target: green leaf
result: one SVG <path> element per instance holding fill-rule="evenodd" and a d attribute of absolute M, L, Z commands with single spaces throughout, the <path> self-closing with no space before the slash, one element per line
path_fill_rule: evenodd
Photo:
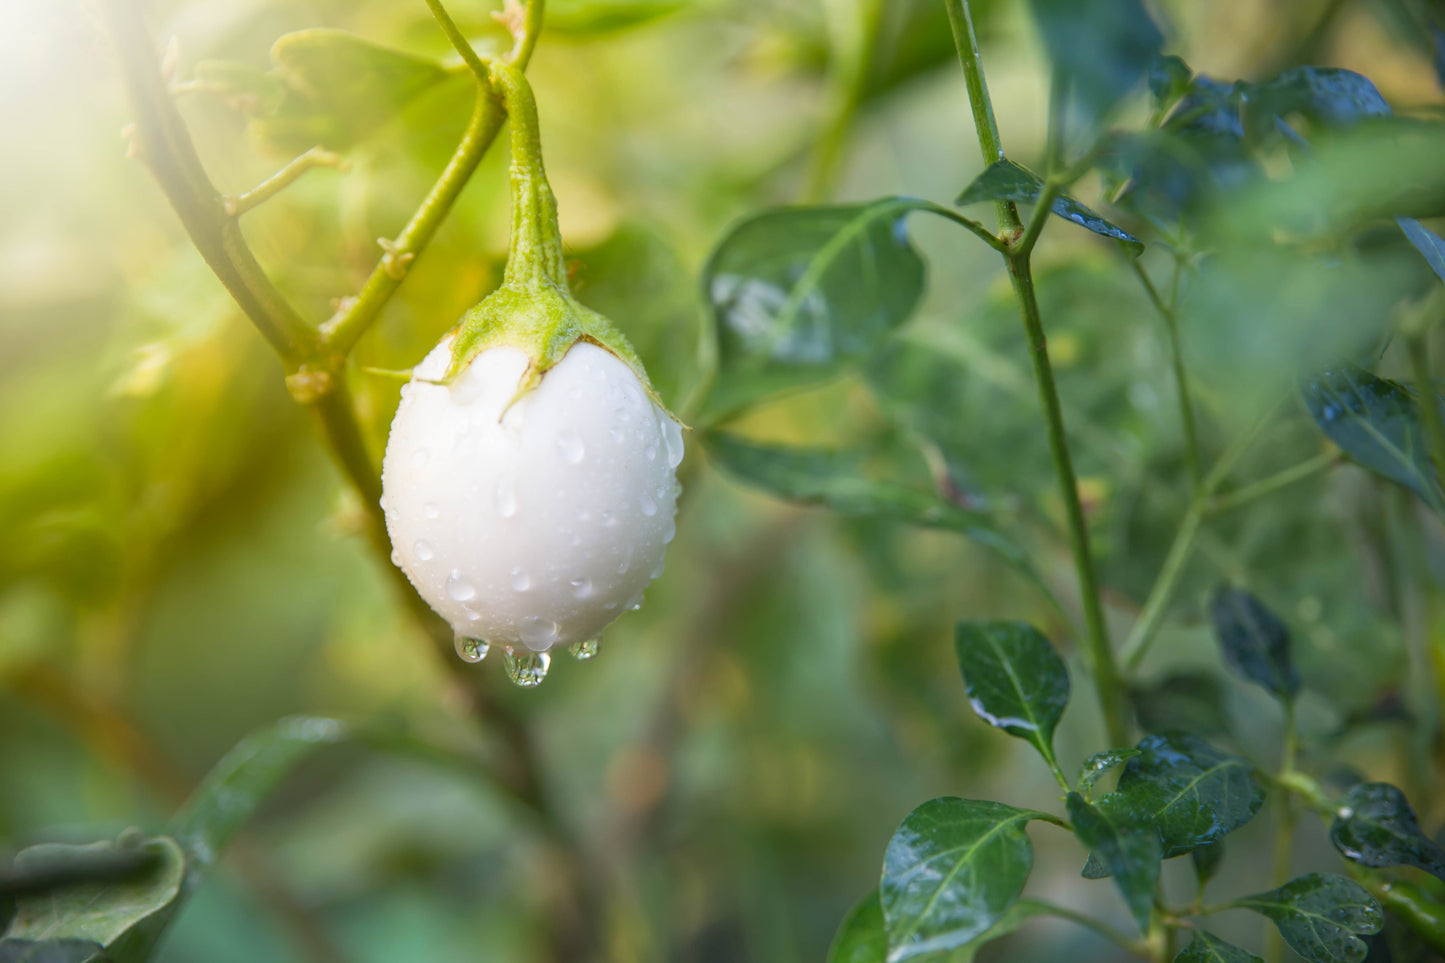
<path fill-rule="evenodd" d="M 212 61 L 197 65 L 197 79 L 235 102 L 253 116 L 253 129 L 272 147 L 281 152 L 298 153 L 316 145 L 343 151 L 376 132 L 425 92 L 446 80 L 449 75 L 442 64 L 373 42 L 342 30 L 315 28 L 282 35 L 271 48 L 272 72 L 262 73 L 244 65 Z"/>
<path fill-rule="evenodd" d="M 1380 907 L 1372 896 L 1354 881 L 1338 875 L 1314 873 L 1297 878 L 1274 890 L 1237 900 L 1232 905 L 1260 913 L 1273 921 L 1288 944 L 1305 959 L 1318 963 L 1361 963 L 1368 949 L 1359 936 L 1378 932 L 1383 922 Z"/>
<path fill-rule="evenodd" d="M 1265 793 L 1253 779 L 1249 762 L 1217 749 L 1195 735 L 1180 733 L 1168 735 L 1149 735 L 1139 742 L 1140 755 L 1130 760 L 1120 778 L 1116 796 L 1157 825 L 1164 858 L 1175 857 L 1216 841 L 1251 820 L 1263 804 Z"/>
<path fill-rule="evenodd" d="M 1345 857 L 1363 865 L 1375 868 L 1404 865 L 1416 867 L 1445 880 L 1445 850 L 1424 834 L 1403 792 L 1393 785 L 1377 782 L 1358 784 L 1350 788 L 1341 799 L 1330 832 L 1331 841 Z"/>
<path fill-rule="evenodd" d="M 1020 203 L 1037 203 L 1045 184 L 1039 176 L 1010 160 L 1002 159 L 993 163 L 982 173 L 957 197 L 955 203 L 962 206 L 988 201 L 1005 200 Z M 1135 254 L 1143 250 L 1143 243 L 1076 200 L 1061 193 L 1052 203 L 1051 209 L 1053 213 L 1102 236 L 1125 242 Z"/>
<path fill-rule="evenodd" d="M 1161 850 L 1159 834 L 1148 820 L 1115 793 L 1101 799 L 1097 805 L 1092 805 L 1076 792 L 1070 792 L 1066 800 L 1067 811 L 1076 836 L 1112 877 L 1141 933 L 1148 930 L 1154 894 L 1161 866 Z"/>
<path fill-rule="evenodd" d="M 887 847 L 880 893 L 888 940 L 890 963 L 968 944 L 994 926 L 1019 897 L 1032 866 L 1033 851 L 1024 828 L 1028 821 L 1051 816 L 994 802 L 943 797 L 921 804 L 906 817 Z"/>
<path fill-rule="evenodd" d="M 929 205 L 906 198 L 888 198 L 865 204 L 777 209 L 754 214 L 729 229 L 703 269 L 703 291 L 713 310 L 719 368 L 703 421 L 725 417 L 769 394 L 826 380 L 869 353 L 911 315 L 923 293 L 925 267 L 906 230 L 907 215 Z"/>
<path fill-rule="evenodd" d="M 1137 748 L 1122 748 L 1101 751 L 1088 757 L 1081 766 L 1078 782 L 1078 791 L 1087 799 L 1098 779 L 1109 771 L 1126 762 L 1131 758 L 1140 754 L 1141 750 Z"/>
<path fill-rule="evenodd" d="M 976 713 L 988 724 L 1031 742 L 1046 761 L 1053 763 L 1052 737 L 1069 699 L 1070 683 L 1065 663 L 1040 631 L 1025 622 L 994 620 L 971 620 L 958 623 L 955 634 L 955 648 L 970 702 Z"/>
<path fill-rule="evenodd" d="M 1188 731 L 1204 735 L 1218 735 L 1228 731 L 1227 719 L 1224 709 L 1224 691 L 1218 680 L 1212 676 L 1200 673 L 1183 672 L 1174 674 L 1152 684 L 1133 689 L 1130 695 L 1141 728 L 1149 732 Z"/>
<path fill-rule="evenodd" d="M 892 482 L 872 480 L 861 473 L 861 454 L 800 447 L 757 444 L 714 430 L 703 436 L 710 455 L 727 471 L 740 480 L 789 501 L 822 506 L 846 516 L 884 519 L 926 527 L 956 531 L 991 549 L 1038 586 L 1052 600 L 1048 587 L 1019 548 L 997 531 L 989 514 L 967 510 L 930 493 Z"/>
<path fill-rule="evenodd" d="M 1419 251 L 1431 268 L 1441 280 L 1445 282 L 1445 239 L 1426 228 L 1417 219 L 1401 217 L 1396 220 L 1412 245 Z"/>
<path fill-rule="evenodd" d="M 1389 116 L 1391 109 L 1372 82 L 1360 74 L 1341 68 L 1302 66 L 1285 70 L 1269 80 L 1248 86 L 1248 114 L 1282 118 L 1291 113 L 1300 113 L 1312 121 L 1331 127 L 1347 126 L 1365 118 Z"/>
<path fill-rule="evenodd" d="M 1216 874 L 1222 862 L 1225 850 L 1223 840 L 1197 847 L 1190 852 L 1191 861 L 1194 868 L 1196 880 L 1201 892 L 1204 887 Z"/>
<path fill-rule="evenodd" d="M 1414 392 L 1397 383 L 1377 377 L 1351 364 L 1326 371 L 1304 388 L 1305 402 L 1323 433 L 1358 464 L 1414 491 L 1438 512 L 1445 508 L 1445 502 L 1430 462 L 1428 444 Z"/>
<path fill-rule="evenodd" d="M 103 963 L 107 960 L 102 946 L 92 941 L 66 939 L 38 941 L 8 938 L 0 938 L 0 963 Z"/>
<path fill-rule="evenodd" d="M 296 766 L 320 749 L 350 737 L 348 728 L 336 720 L 317 717 L 290 717 L 249 735 L 230 750 L 207 775 L 173 819 L 168 830 L 185 852 L 185 871 L 179 895 L 167 907 L 133 929 L 122 944 L 111 950 L 118 963 L 146 960 L 176 912 L 196 888 L 229 841 Z"/>
<path fill-rule="evenodd" d="M 1263 687 L 1283 701 L 1291 701 L 1300 690 L 1300 680 L 1291 660 L 1288 628 L 1248 591 L 1221 586 L 1216 592 L 1211 605 L 1211 617 L 1216 635 L 1227 661 L 1245 678 Z"/>
<path fill-rule="evenodd" d="M 111 856 L 121 850 L 140 851 L 154 858 L 147 870 L 124 880 L 74 882 L 53 888 L 42 894 L 22 896 L 16 900 L 16 912 L 6 933 L 8 937 L 35 941 L 64 940 L 90 941 L 109 948 L 142 922 L 165 910 L 178 898 L 187 863 L 179 845 L 171 838 L 131 839 L 124 835 L 119 843 L 101 842 L 82 846 L 43 844 L 25 849 L 16 856 L 15 864 L 17 872 L 34 873 L 61 865 Z"/>
<path fill-rule="evenodd" d="M 1174 959 L 1174 963 L 1264 963 L 1260 958 L 1232 944 L 1226 942 L 1203 930 L 1194 930 L 1190 943 Z"/>
<path fill-rule="evenodd" d="M 1091 120 L 1101 119 L 1140 82 L 1156 58 L 1163 44 L 1163 35 L 1142 0 L 1031 0 L 1031 6 L 1051 62 L 1070 86 L 1075 99 Z"/>
<path fill-rule="evenodd" d="M 850 911 L 839 928 L 828 951 L 827 963 L 885 963 L 887 956 L 887 939 L 884 927 L 884 918 L 878 889 L 874 889 Z"/>
<path fill-rule="evenodd" d="M 692 0 L 551 0 L 547 6 L 546 29 L 571 34 L 595 34 L 616 31 L 636 26 L 689 7 Z"/>

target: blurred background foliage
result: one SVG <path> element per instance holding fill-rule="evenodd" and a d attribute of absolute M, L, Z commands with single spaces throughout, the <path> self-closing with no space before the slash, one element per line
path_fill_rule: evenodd
<path fill-rule="evenodd" d="M 496 740 L 461 714 L 441 669 L 355 533 L 357 508 L 283 384 L 279 365 L 198 257 L 120 132 L 128 118 L 103 30 L 82 0 L 7 0 L 0 10 L 0 754 L 0 856 L 41 839 L 86 841 L 132 824 L 155 830 L 204 771 L 243 734 L 293 712 L 383 721 L 466 753 Z M 1067 646 L 1074 628 L 1019 574 L 957 535 L 788 507 L 737 486 L 691 444 L 678 540 L 645 606 L 613 627 L 596 662 L 559 661 L 541 690 L 512 692 L 493 663 L 477 669 L 540 737 L 542 770 L 596 877 L 610 960 L 818 961 L 845 910 L 876 881 L 881 852 L 901 816 L 928 795 L 1047 800 L 1054 790 L 1024 749 L 971 718 L 948 641 L 960 616 L 1029 617 Z M 765 204 L 903 194 L 947 201 L 982 168 L 941 2 L 887 2 L 874 22 L 851 0 L 554 0 L 531 70 L 579 298 L 620 322 L 671 403 L 699 384 L 700 264 L 730 221 Z M 183 110 L 216 183 L 240 192 L 317 142 L 344 153 L 346 169 L 315 171 L 246 219 L 246 235 L 283 290 L 312 318 L 355 289 L 448 157 L 470 113 L 471 88 L 423 4 L 386 0 L 156 0 L 149 21 L 158 38 L 176 36 Z M 416 759 L 338 748 L 291 779 L 178 922 L 161 960 L 531 960 L 542 956 L 557 871 L 532 831 L 477 779 Z M 1209 524 L 1144 678 L 1219 673 L 1205 621 L 1207 593 L 1224 578 L 1244 583 L 1290 622 L 1307 687 L 1303 724 L 1318 738 L 1350 716 L 1384 719 L 1340 743 L 1345 762 L 1405 787 L 1431 829 L 1445 816 L 1430 726 L 1413 725 L 1432 703 L 1440 609 L 1421 573 L 1444 566 L 1436 525 L 1403 490 L 1347 467 Z M 996 256 L 964 233 L 915 217 L 914 230 L 930 267 L 927 299 L 908 327 L 854 374 L 750 410 L 729 427 L 756 439 L 905 453 L 916 479 L 939 478 L 1006 517 L 1058 596 L 1072 600 L 1072 578 L 1022 333 Z M 1115 628 L 1125 629 L 1152 583 L 1190 493 L 1164 330 L 1124 260 L 1095 237 L 1060 224 L 1039 249 L 1040 296 Z M 1247 250 L 1192 290 L 1181 319 L 1208 451 L 1217 449 L 1289 387 L 1304 353 L 1376 352 L 1398 302 L 1424 286 L 1429 270 L 1397 236 L 1380 237 L 1367 258 L 1301 276 Z M 1370 77 L 1399 114 L 1440 115 L 1438 11 L 1422 0 L 1161 2 L 1170 51 L 1218 79 L 1262 78 L 1298 62 L 1346 67 Z M 506 240 L 505 150 L 494 150 L 355 358 L 359 365 L 405 369 L 499 280 Z M 276 37 L 310 27 L 340 28 L 437 62 L 317 117 L 264 76 Z M 1000 125 L 1011 156 L 1030 162 L 1042 152 L 1048 72 L 1025 3 L 975 4 Z M 1259 478 L 1322 450 L 1310 416 L 1292 399 L 1235 475 Z M 1080 888 L 1071 850 L 1040 845 L 1036 884 L 1057 901 L 1122 916 L 1108 887 Z M 1107 944 L 1047 922 L 983 954 L 1108 960 Z M 1270 747 L 1278 721 L 1262 693 L 1228 692 L 1228 725 Z M 398 394 L 394 381 L 354 371 L 356 393 L 378 450 Z M 1066 770 L 1099 741 L 1094 706 L 1076 698 L 1058 738 Z M 1191 678 L 1140 694 L 1158 713 L 1218 713 Z M 1226 876 L 1257 879 L 1262 819 L 1231 840 Z M 481 46 L 506 42 L 486 3 L 457 0 L 452 12 Z M 1298 856 L 1301 870 L 1330 864 L 1322 836 Z M 1268 206 L 1234 197 L 1217 217 Z M 1155 248 L 1144 263 L 1162 277 L 1172 260 Z M 303 69 L 358 72 L 324 56 Z"/>

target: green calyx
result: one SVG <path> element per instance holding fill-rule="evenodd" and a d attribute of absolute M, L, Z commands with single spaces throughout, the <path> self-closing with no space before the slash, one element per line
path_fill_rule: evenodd
<path fill-rule="evenodd" d="M 491 86 L 500 96 L 511 124 L 511 157 L 510 174 L 512 210 L 511 242 L 502 285 L 465 314 L 453 334 L 452 357 L 445 381 L 455 379 L 482 351 L 501 346 L 517 347 L 528 355 L 530 363 L 512 403 L 529 394 L 577 341 L 588 341 L 612 353 L 632 369 L 655 403 L 663 407 L 633 347 L 609 319 L 579 303 L 570 292 L 555 198 L 546 177 L 541 154 L 538 119 L 533 91 L 522 73 L 511 65 L 497 61 L 489 63 Z"/>

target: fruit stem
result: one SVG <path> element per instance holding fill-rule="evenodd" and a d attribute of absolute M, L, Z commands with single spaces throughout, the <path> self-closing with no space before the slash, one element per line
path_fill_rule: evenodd
<path fill-rule="evenodd" d="M 507 63 L 494 61 L 489 64 L 489 75 L 494 88 L 500 93 L 510 121 L 511 163 L 509 171 L 512 197 L 511 244 L 503 284 L 522 289 L 553 288 L 569 294 L 556 199 L 546 177 L 541 149 L 539 122 L 534 93 L 523 73 Z"/>

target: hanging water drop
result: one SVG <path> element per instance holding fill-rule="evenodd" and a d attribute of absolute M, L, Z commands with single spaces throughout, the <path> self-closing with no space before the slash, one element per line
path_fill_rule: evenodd
<path fill-rule="evenodd" d="M 681 427 L 670 418 L 662 418 L 662 426 L 664 443 L 666 448 L 666 457 L 669 467 L 675 469 L 680 465 L 684 454 L 684 445 Z"/>
<path fill-rule="evenodd" d="M 472 664 L 480 663 L 490 651 L 490 645 L 486 640 L 457 634 L 454 640 L 455 648 L 458 655 L 463 661 Z"/>
<path fill-rule="evenodd" d="M 504 661 L 507 677 L 514 684 L 523 688 L 536 688 L 545 678 L 550 665 L 550 656 L 545 652 L 535 652 L 527 651 L 517 655 L 510 647 L 505 650 Z"/>
<path fill-rule="evenodd" d="M 595 657 L 598 653 L 601 639 L 594 638 L 570 645 L 567 650 L 573 658 L 579 661 L 588 661 Z"/>

